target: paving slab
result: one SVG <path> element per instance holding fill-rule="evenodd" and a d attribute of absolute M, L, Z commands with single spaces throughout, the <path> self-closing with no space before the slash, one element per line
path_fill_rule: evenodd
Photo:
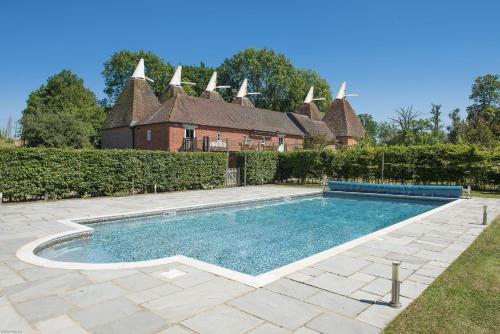
<path fill-rule="evenodd" d="M 317 287 L 321 289 L 329 291 L 347 296 L 367 284 L 367 282 L 337 275 L 329 273 L 325 273 L 308 281 L 307 284 Z"/>
<path fill-rule="evenodd" d="M 115 321 L 103 326 L 97 327 L 93 332 L 96 334 L 113 334 L 117 333 L 124 334 L 135 334 L 139 333 L 144 334 L 155 333 L 164 327 L 166 324 L 165 320 L 159 316 L 149 311 L 142 311 Z"/>
<path fill-rule="evenodd" d="M 14 305 L 17 311 L 26 319 L 31 322 L 38 322 L 50 318 L 66 314 L 70 312 L 73 307 L 62 298 L 58 296 L 49 296 L 30 300 L 18 303 Z"/>
<path fill-rule="evenodd" d="M 113 280 L 113 282 L 119 286 L 128 290 L 138 292 L 136 291 L 141 291 L 145 290 L 162 285 L 164 282 L 149 275 L 140 272 L 132 275 L 128 275 Z"/>
<path fill-rule="evenodd" d="M 295 298 L 303 300 L 321 291 L 320 289 L 307 285 L 299 283 L 289 279 L 283 278 L 270 284 L 264 287 L 266 289 L 272 291 L 289 296 Z"/>
<path fill-rule="evenodd" d="M 93 305 L 86 308 L 77 310 L 71 314 L 71 317 L 79 322 L 86 330 L 90 330 L 100 326 L 131 315 L 140 311 L 142 309 L 136 304 L 123 297 L 121 297 L 116 299 Z"/>
<path fill-rule="evenodd" d="M 249 314 L 240 311 L 234 308 L 223 305 L 221 305 L 185 320 L 181 322 L 182 325 L 195 331 L 201 334 L 235 334 L 244 333 L 253 328 L 263 323 L 264 321 Z"/>
<path fill-rule="evenodd" d="M 337 255 L 325 260 L 314 264 L 314 267 L 321 269 L 328 272 L 343 276 L 349 276 L 357 272 L 361 269 L 369 265 L 370 262 L 342 255 Z"/>
<path fill-rule="evenodd" d="M 83 308 L 88 306 L 93 305 L 122 296 L 128 293 L 128 291 L 111 282 L 105 282 L 101 283 L 98 283 L 85 286 L 73 291 L 63 294 L 64 298 L 73 304 Z"/>
<path fill-rule="evenodd" d="M 379 333 L 380 329 L 371 325 L 358 320 L 347 317 L 330 312 L 321 315 L 310 322 L 305 326 L 324 334 L 336 334 L 340 333 L 347 334 L 362 334 Z"/>
<path fill-rule="evenodd" d="M 144 307 L 162 316 L 170 323 L 174 323 L 190 317 L 195 314 L 211 308 L 252 290 L 253 289 L 243 284 L 238 283 L 219 277 L 188 289 L 184 290 L 144 303 Z"/>
<path fill-rule="evenodd" d="M 369 306 L 369 304 L 361 302 L 358 300 L 340 295 L 339 294 L 323 291 L 307 299 L 307 302 L 319 306 L 323 308 L 334 312 L 338 314 L 344 315 L 350 317 L 354 317 L 357 315 Z"/>
<path fill-rule="evenodd" d="M 279 294 L 263 289 L 259 289 L 231 301 L 229 304 L 245 312 L 291 330 L 296 329 L 317 315 L 322 312 L 320 308 L 304 302 Z"/>
<path fill-rule="evenodd" d="M 269 323 L 265 323 L 261 325 L 260 325 L 246 333 L 249 334 L 288 334 L 292 333 L 292 332 L 282 327 Z"/>

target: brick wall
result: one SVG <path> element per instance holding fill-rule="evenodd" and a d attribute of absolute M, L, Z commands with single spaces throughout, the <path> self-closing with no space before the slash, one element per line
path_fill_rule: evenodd
<path fill-rule="evenodd" d="M 336 138 L 339 144 L 344 145 L 355 145 L 357 144 L 357 140 L 353 137 L 338 137 Z"/>
<path fill-rule="evenodd" d="M 135 141 L 135 148 L 145 150 L 169 150 L 169 128 L 167 124 L 163 123 L 155 124 L 137 126 L 134 131 Z M 151 132 L 151 140 L 147 141 L 147 132 L 149 129 Z"/>
<path fill-rule="evenodd" d="M 217 137 L 217 133 L 221 134 L 223 140 L 228 139 L 229 149 L 231 151 L 240 151 L 244 136 L 248 136 L 250 140 L 255 141 L 262 140 L 262 136 L 265 136 L 267 145 L 273 143 L 278 146 L 278 136 L 276 135 L 255 133 L 251 131 L 234 129 L 200 126 L 195 129 L 195 135 L 198 141 L 203 140 L 203 137 L 208 136 L 211 140 L 215 140 Z M 182 126 L 175 126 L 171 125 L 169 129 L 170 151 L 177 151 L 181 149 L 185 132 L 185 128 Z M 292 146 L 297 144 L 301 145 L 303 144 L 303 140 L 302 136 L 285 136 L 285 143 Z"/>

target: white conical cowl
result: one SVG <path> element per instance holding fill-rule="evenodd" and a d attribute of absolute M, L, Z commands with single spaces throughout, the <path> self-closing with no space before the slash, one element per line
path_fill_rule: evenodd
<path fill-rule="evenodd" d="M 304 103 L 311 103 L 313 100 L 314 91 L 314 87 L 312 86 L 311 86 L 308 92 L 304 101 Z"/>
<path fill-rule="evenodd" d="M 248 82 L 245 78 L 241 86 L 236 97 L 245 97 L 247 96 Z"/>
<path fill-rule="evenodd" d="M 173 76 L 169 84 L 169 85 L 176 86 L 181 86 L 182 67 L 183 66 L 178 66 L 175 71 Z"/>
<path fill-rule="evenodd" d="M 341 85 L 341 86 L 336 97 L 336 99 L 341 99 L 345 98 L 346 94 L 346 82 L 344 81 Z"/>
<path fill-rule="evenodd" d="M 208 84 L 205 90 L 206 91 L 210 92 L 214 92 L 217 87 L 217 73 L 218 72 L 214 71 Z"/>
<path fill-rule="evenodd" d="M 144 60 L 145 59 L 141 58 L 138 63 L 133 73 L 132 78 L 145 79 L 146 79 L 145 73 L 145 69 Z"/>

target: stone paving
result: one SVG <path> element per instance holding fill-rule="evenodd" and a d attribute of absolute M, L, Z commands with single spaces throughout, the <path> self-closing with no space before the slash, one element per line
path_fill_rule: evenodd
<path fill-rule="evenodd" d="M 137 269 L 85 271 L 43 268 L 25 263 L 16 258 L 15 253 L 19 247 L 40 237 L 65 231 L 70 228 L 55 220 L 147 210 L 167 209 L 181 206 L 216 203 L 237 200 L 253 199 L 276 195 L 294 195 L 318 191 L 313 189 L 283 186 L 264 186 L 240 188 L 182 192 L 115 198 L 84 199 L 0 205 L 0 333 L 37 333 L 52 334 L 75 333 L 158 333 L 166 334 L 208 333 L 246 333 L 250 334 L 295 333 L 305 334 L 322 333 L 378 333 L 405 307 L 421 294 L 432 281 L 474 241 L 484 228 L 481 224 L 483 204 L 489 205 L 489 221 L 500 212 L 500 200 L 473 198 L 382 236 L 289 275 L 259 289 L 181 264 L 172 264 Z M 391 284 L 391 264 L 394 260 L 401 261 L 401 275 L 403 280 L 401 291 L 403 308 L 396 309 L 389 307 Z"/>

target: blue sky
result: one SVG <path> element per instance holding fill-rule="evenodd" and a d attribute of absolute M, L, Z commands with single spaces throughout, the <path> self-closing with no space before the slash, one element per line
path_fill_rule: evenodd
<path fill-rule="evenodd" d="M 45 82 L 47 78 L 65 68 L 69 68 L 83 78 L 86 85 L 102 99 L 104 84 L 101 72 L 105 61 L 115 52 L 123 49 L 152 51 L 173 64 L 193 64 L 202 61 L 214 67 L 240 49 L 267 47 L 286 54 L 296 67 L 314 69 L 327 79 L 335 93 L 343 79 L 347 81 L 349 90 L 361 96 L 349 98 L 357 113 L 371 113 L 378 121 L 391 117 L 396 107 L 412 105 L 426 115 L 432 103 L 442 103 L 445 114 L 453 108 L 465 109 L 473 80 L 478 76 L 488 73 L 500 74 L 500 27 L 498 20 L 500 1 L 312 1 L 175 1 L 42 1 L 0 0 L 0 128 L 4 126 L 8 117 L 19 118 L 29 93 Z"/>

